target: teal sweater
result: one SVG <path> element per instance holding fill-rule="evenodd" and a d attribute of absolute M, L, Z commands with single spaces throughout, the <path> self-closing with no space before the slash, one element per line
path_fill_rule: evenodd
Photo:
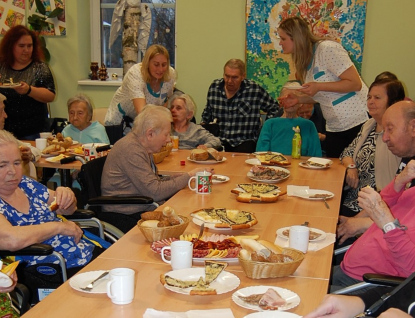
<path fill-rule="evenodd" d="M 273 118 L 266 120 L 262 128 L 257 144 L 256 151 L 272 151 L 281 153 L 285 155 L 291 155 L 292 149 L 292 139 L 294 135 L 293 127 L 299 126 L 302 139 L 301 152 L 301 156 L 311 156 L 320 157 L 322 156 L 322 152 L 317 130 L 313 122 L 307 119 L 301 117 L 293 118 Z"/>

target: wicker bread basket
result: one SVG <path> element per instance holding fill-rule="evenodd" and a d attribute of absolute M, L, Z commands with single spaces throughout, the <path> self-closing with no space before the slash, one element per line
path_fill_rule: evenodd
<path fill-rule="evenodd" d="M 171 143 L 167 143 L 165 147 L 164 145 L 161 150 L 157 153 L 153 153 L 153 156 L 155 164 L 161 163 L 164 159 L 166 157 L 170 154 L 173 147 Z"/>
<path fill-rule="evenodd" d="M 183 221 L 183 223 L 176 225 L 165 227 L 148 227 L 140 225 L 145 221 L 140 219 L 137 224 L 139 228 L 147 240 L 147 241 L 151 242 L 158 241 L 163 239 L 172 238 L 179 238 L 181 234 L 183 234 L 189 223 L 189 218 L 185 217 L 186 216 L 178 215 Z"/>
<path fill-rule="evenodd" d="M 284 248 L 282 254 L 289 256 L 294 260 L 290 262 L 278 263 L 261 262 L 249 260 L 242 259 L 239 255 L 239 261 L 247 277 L 255 279 L 268 278 L 284 277 L 293 274 L 304 259 L 304 254 L 300 251 L 294 249 L 288 248 Z"/>

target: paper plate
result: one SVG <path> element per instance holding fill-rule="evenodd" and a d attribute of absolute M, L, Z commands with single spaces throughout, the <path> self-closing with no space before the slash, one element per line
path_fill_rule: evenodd
<path fill-rule="evenodd" d="M 325 197 L 326 200 L 330 199 L 334 197 L 334 195 L 332 192 L 324 190 L 314 189 L 302 189 L 300 190 L 296 190 L 293 194 L 293 195 L 304 199 L 311 200 L 323 200 L 323 198 L 313 197 L 312 196 L 320 194 L 324 194 L 329 196 Z"/>

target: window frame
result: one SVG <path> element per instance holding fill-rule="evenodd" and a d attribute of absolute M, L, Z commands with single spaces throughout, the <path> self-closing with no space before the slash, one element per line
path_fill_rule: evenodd
<path fill-rule="evenodd" d="M 90 32 L 91 46 L 91 61 L 98 62 L 98 65 L 101 65 L 102 62 L 101 59 L 101 7 L 100 0 L 90 0 L 90 26 L 91 34 Z M 120 79 L 123 75 L 123 68 L 107 68 L 108 74 L 117 73 Z M 174 6 L 175 10 L 175 16 L 177 17 L 176 4 L 175 2 Z M 176 54 L 176 44 L 174 48 Z M 175 23 L 177 24 L 177 18 Z"/>

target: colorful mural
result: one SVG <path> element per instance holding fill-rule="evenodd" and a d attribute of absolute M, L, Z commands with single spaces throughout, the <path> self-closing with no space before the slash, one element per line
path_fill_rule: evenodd
<path fill-rule="evenodd" d="M 337 40 L 346 49 L 359 72 L 361 71 L 363 57 L 364 35 L 367 0 L 266 0 L 247 0 L 246 20 L 247 40 L 247 50 L 246 54 L 247 68 L 247 77 L 255 81 L 262 86 L 274 97 L 278 97 L 280 90 L 286 81 L 295 79 L 294 75 L 295 71 L 290 56 L 282 53 L 276 31 L 279 24 L 283 19 L 293 16 L 300 16 L 309 22 L 313 32 L 317 35 Z"/>
<path fill-rule="evenodd" d="M 11 27 L 25 23 L 25 0 L 2 0 L 0 3 L 0 26 L 1 34 L 3 34 Z"/>

